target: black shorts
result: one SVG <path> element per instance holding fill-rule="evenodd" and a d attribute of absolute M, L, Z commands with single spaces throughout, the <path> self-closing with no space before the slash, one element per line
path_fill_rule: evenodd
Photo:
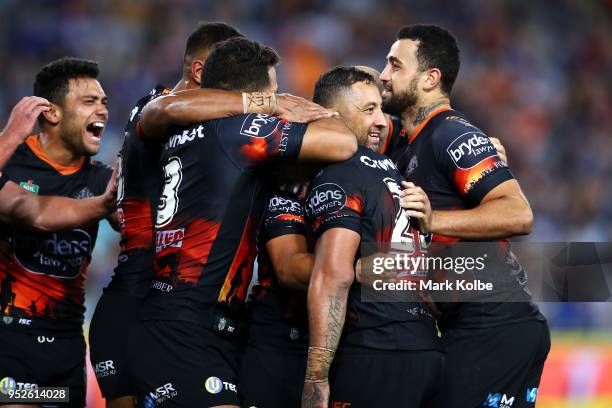
<path fill-rule="evenodd" d="M 443 375 L 445 358 L 442 352 L 433 350 L 415 351 L 386 351 L 359 349 L 341 350 L 335 356 L 330 374 L 330 407 L 370 408 L 377 407 L 427 408 L 431 407 Z"/>
<path fill-rule="evenodd" d="M 0 379 L 7 377 L 14 379 L 16 383 L 23 383 L 23 387 L 28 388 L 35 384 L 39 387 L 69 387 L 69 403 L 43 405 L 47 407 L 77 407 L 81 408 L 85 406 L 85 379 L 86 375 L 85 356 L 86 348 L 83 334 L 63 335 L 54 331 L 42 330 L 28 330 L 16 329 L 8 326 L 0 320 Z"/>
<path fill-rule="evenodd" d="M 227 338 L 201 326 L 181 321 L 148 321 L 136 323 L 131 332 L 128 343 L 128 364 L 139 407 L 152 408 L 159 406 L 164 407 L 212 407 L 220 405 L 239 405 L 238 386 L 238 367 L 239 349 L 236 339 Z"/>
<path fill-rule="evenodd" d="M 117 294 L 110 292 L 105 292 L 99 300 L 90 325 L 89 335 L 90 355 L 91 363 L 103 396 L 107 399 L 113 399 L 124 396 L 134 395 L 133 389 L 127 368 L 127 351 L 128 335 L 137 318 L 142 303 L 142 299 L 123 294 Z"/>
<path fill-rule="evenodd" d="M 242 407 L 275 408 L 300 407 L 301 403 L 301 396 L 305 377 L 307 356 L 307 346 L 302 350 L 276 350 L 248 345 L 244 351 L 241 365 L 239 381 L 241 391 Z"/>
<path fill-rule="evenodd" d="M 457 329 L 445 331 L 443 338 L 447 359 L 447 369 L 438 407 L 451 408 L 472 408 L 479 407 L 515 408 L 528 407 L 533 408 L 545 361 L 550 348 L 550 335 L 547 323 L 539 320 L 529 320 L 523 322 L 484 329 Z"/>

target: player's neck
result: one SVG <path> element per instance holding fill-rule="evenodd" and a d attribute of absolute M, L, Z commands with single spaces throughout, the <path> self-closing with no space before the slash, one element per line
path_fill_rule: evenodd
<path fill-rule="evenodd" d="M 450 108 L 450 101 L 448 97 L 444 96 L 440 96 L 417 104 L 411 108 L 410 108 L 403 113 L 401 118 L 403 127 L 409 135 L 411 133 L 431 115 L 431 113 L 441 108 Z"/>
<path fill-rule="evenodd" d="M 175 92 L 200 88 L 200 85 L 193 80 L 193 78 L 189 77 L 182 77 L 180 81 L 176 84 L 172 90 L 172 92 Z"/>
<path fill-rule="evenodd" d="M 76 166 L 85 158 L 81 155 L 76 154 L 66 147 L 59 136 L 60 135 L 53 135 L 50 133 L 40 132 L 38 140 L 40 149 L 47 158 L 60 165 L 66 167 Z"/>

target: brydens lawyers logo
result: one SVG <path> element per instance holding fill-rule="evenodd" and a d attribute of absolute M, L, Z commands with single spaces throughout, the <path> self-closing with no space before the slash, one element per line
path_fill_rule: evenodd
<path fill-rule="evenodd" d="M 447 149 L 447 151 L 454 163 L 460 168 L 466 169 L 472 167 L 486 158 L 493 156 L 496 152 L 488 137 L 482 133 L 478 132 L 465 133 L 453 140 Z"/>
<path fill-rule="evenodd" d="M 323 213 L 327 213 L 341 210 L 346 204 L 347 196 L 343 189 L 338 185 L 334 183 L 325 183 L 315 187 L 310 193 L 308 199 L 307 210 L 310 216 L 318 216 Z"/>
<path fill-rule="evenodd" d="M 240 134 L 246 136 L 260 138 L 265 138 L 269 136 L 276 130 L 276 126 L 272 127 L 266 125 L 280 121 L 277 117 L 271 116 L 264 114 L 250 114 L 246 116 L 241 127 Z"/>

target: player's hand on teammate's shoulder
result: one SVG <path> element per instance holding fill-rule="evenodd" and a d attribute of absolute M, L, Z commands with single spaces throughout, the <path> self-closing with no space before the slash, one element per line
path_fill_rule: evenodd
<path fill-rule="evenodd" d="M 432 213 L 431 205 L 427 196 L 423 189 L 410 182 L 402 181 L 402 185 L 405 189 L 400 192 L 400 206 L 405 209 L 408 216 L 416 218 L 419 223 L 420 231 L 424 233 L 431 233 Z"/>
<path fill-rule="evenodd" d="M 117 208 L 118 177 L 119 171 L 119 166 L 121 162 L 117 161 L 114 166 L 112 175 L 108 183 L 104 194 L 103 194 L 105 206 L 109 214 L 113 213 Z"/>
<path fill-rule="evenodd" d="M 323 107 L 315 103 L 300 97 L 286 93 L 276 95 L 276 108 L 274 115 L 281 117 L 291 122 L 307 123 L 318 120 L 335 116 L 338 116 L 338 113 L 332 110 Z"/>
<path fill-rule="evenodd" d="M 490 137 L 490 139 L 493 145 L 497 151 L 500 159 L 507 167 L 508 163 L 505 147 L 501 144 L 501 143 L 500 139 L 495 137 Z"/>
<path fill-rule="evenodd" d="M 47 99 L 34 96 L 23 97 L 13 108 L 7 123 L 2 132 L 2 136 L 14 138 L 21 142 L 30 135 L 31 135 L 35 124 L 40 114 L 51 109 L 51 104 Z"/>

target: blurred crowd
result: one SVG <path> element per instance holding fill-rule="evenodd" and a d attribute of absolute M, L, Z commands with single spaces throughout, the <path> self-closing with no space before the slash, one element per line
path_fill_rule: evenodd
<path fill-rule="evenodd" d="M 511 168 L 519 180 L 533 208 L 536 219 L 531 241 L 609 241 L 612 236 L 612 131 L 612 0 L 517 1 L 453 0 L 405 1 L 385 0 L 228 0 L 219 1 L 173 0 L 68 0 L 51 2 L 42 0 L 1 0 L 0 5 L 0 115 L 0 124 L 4 123 L 12 106 L 22 96 L 31 94 L 34 74 L 48 61 L 67 54 L 101 62 L 101 82 L 109 98 L 110 119 L 98 159 L 111 164 L 121 144 L 124 124 L 134 102 L 158 82 L 172 87 L 179 77 L 185 39 L 200 21 L 225 21 L 236 26 L 245 34 L 277 49 L 284 59 L 279 69 L 280 90 L 310 98 L 314 83 L 321 73 L 337 64 L 366 64 L 381 70 L 398 28 L 409 23 L 435 23 L 450 29 L 458 39 L 462 55 L 462 66 L 451 100 L 453 105 L 491 136 L 499 137 L 507 147 Z M 116 235 L 103 233 L 91 273 L 94 288 L 106 281 L 114 263 Z M 567 317 L 576 316 L 576 325 L 583 327 L 586 315 L 596 328 L 610 311 L 610 307 L 551 307 L 550 315 L 560 314 L 560 325 L 576 326 Z"/>

